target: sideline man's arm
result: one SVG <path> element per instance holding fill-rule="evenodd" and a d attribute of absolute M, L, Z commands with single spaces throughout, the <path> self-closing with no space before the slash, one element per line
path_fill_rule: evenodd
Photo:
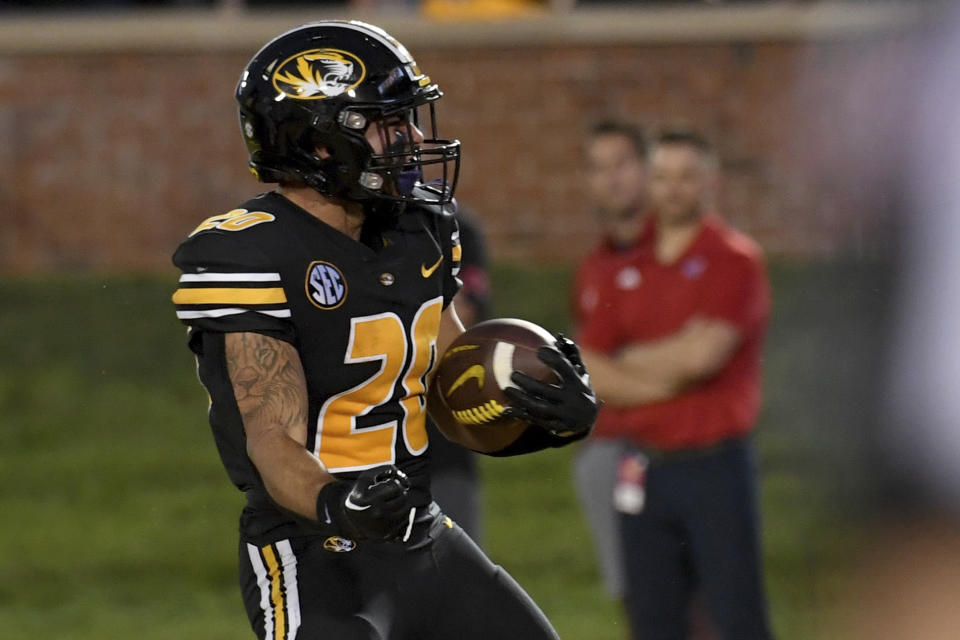
<path fill-rule="evenodd" d="M 319 490 L 334 479 L 306 449 L 308 403 L 305 376 L 298 353 L 292 345 L 284 341 L 256 333 L 227 333 L 225 337 L 227 366 L 243 421 L 247 439 L 247 453 L 259 472 L 270 495 L 279 505 L 302 516 L 317 520 L 316 501 Z"/>
<path fill-rule="evenodd" d="M 671 398 L 693 385 L 712 378 L 725 366 L 741 343 L 742 337 L 740 330 L 730 323 L 721 320 L 693 317 L 680 331 L 655 341 L 630 344 L 614 357 L 608 357 L 594 351 L 583 350 L 583 358 L 591 373 L 591 381 L 600 398 L 611 405 L 625 407 L 654 403 Z"/>

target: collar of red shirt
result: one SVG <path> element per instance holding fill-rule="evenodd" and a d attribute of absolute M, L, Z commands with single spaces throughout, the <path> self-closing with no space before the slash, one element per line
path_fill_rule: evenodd
<path fill-rule="evenodd" d="M 699 220 L 700 229 L 693 240 L 674 263 L 679 263 L 685 258 L 702 247 L 703 243 L 708 242 L 708 238 L 714 235 L 721 230 L 723 224 L 717 213 L 710 211 L 706 211 Z M 642 231 L 634 247 L 645 253 L 655 251 L 655 246 L 658 221 L 654 213 L 650 213 L 646 217 Z"/>

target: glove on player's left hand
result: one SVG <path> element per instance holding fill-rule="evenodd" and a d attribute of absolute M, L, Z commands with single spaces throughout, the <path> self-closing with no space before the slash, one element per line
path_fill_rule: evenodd
<path fill-rule="evenodd" d="M 560 378 L 560 385 L 541 382 L 521 372 L 514 372 L 510 378 L 517 387 L 507 387 L 504 392 L 514 404 L 506 410 L 505 415 L 521 418 L 560 437 L 571 438 L 584 436 L 592 429 L 599 409 L 599 403 L 589 382 L 589 378 L 575 343 L 562 335 L 557 335 L 556 348 L 542 347 L 538 350 L 538 358 L 552 368 Z"/>

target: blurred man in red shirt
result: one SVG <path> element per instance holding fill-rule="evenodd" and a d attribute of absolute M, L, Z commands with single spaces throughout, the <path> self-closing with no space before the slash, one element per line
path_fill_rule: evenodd
<path fill-rule="evenodd" d="M 577 299 L 593 308 L 580 318 L 580 342 L 596 391 L 605 404 L 594 437 L 629 441 L 631 450 L 621 457 L 614 501 L 618 510 L 626 583 L 625 602 L 635 638 L 685 639 L 693 593 L 701 593 L 714 628 L 723 640 L 765 640 L 771 637 L 762 577 L 754 459 L 749 436 L 760 408 L 760 361 L 771 301 L 761 250 L 752 240 L 728 227 L 710 208 L 717 164 L 710 145 L 696 132 L 675 130 L 661 134 L 650 151 L 648 189 L 652 213 L 644 222 L 635 244 L 582 289 Z"/>
<path fill-rule="evenodd" d="M 573 291 L 573 310 L 576 325 L 590 324 L 588 318 L 597 312 L 600 294 L 620 269 L 627 265 L 641 232 L 646 201 L 646 168 L 647 142 L 643 129 L 629 121 L 609 119 L 596 122 L 589 131 L 585 147 L 585 181 L 591 195 L 594 216 L 601 233 L 601 241 L 589 256 L 578 265 Z M 573 469 L 579 500 L 592 534 L 600 570 L 606 590 L 614 598 L 623 601 L 625 578 L 618 529 L 618 516 L 612 502 L 619 461 L 626 449 L 624 442 L 617 438 L 591 436 L 578 447 Z"/>

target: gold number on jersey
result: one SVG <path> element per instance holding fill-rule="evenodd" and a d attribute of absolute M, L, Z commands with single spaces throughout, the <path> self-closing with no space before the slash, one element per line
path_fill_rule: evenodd
<path fill-rule="evenodd" d="M 208 218 L 189 234 L 190 237 L 202 231 L 216 228 L 217 229 L 229 231 L 239 231 L 264 222 L 270 222 L 275 220 L 275 216 L 267 212 L 257 211 L 251 212 L 245 209 L 234 209 L 234 210 Z"/>
<path fill-rule="evenodd" d="M 411 363 L 403 382 L 405 396 L 401 403 L 405 414 L 405 427 L 403 431 L 407 448 L 412 453 L 417 455 L 425 451 L 428 442 L 425 425 L 426 413 L 426 404 L 427 376 L 436 358 L 436 344 L 442 312 L 442 299 L 438 298 L 423 305 L 414 318 L 412 335 L 413 352 L 411 356 Z"/>
<path fill-rule="evenodd" d="M 402 432 L 404 444 L 412 455 L 419 455 L 426 449 L 425 410 L 426 378 L 435 359 L 435 349 L 442 308 L 442 298 L 437 298 L 424 303 L 415 315 L 412 328 L 412 339 L 408 340 L 406 329 L 397 314 L 386 313 L 352 319 L 350 336 L 344 360 L 345 364 L 380 361 L 379 371 L 355 387 L 329 398 L 319 412 L 315 453 L 330 471 L 353 471 L 396 462 L 397 428 Z M 379 425 L 357 429 L 356 419 L 371 412 L 375 408 L 393 400 L 409 348 L 413 349 L 403 381 L 400 403 L 403 411 L 402 425 L 395 420 Z"/>

